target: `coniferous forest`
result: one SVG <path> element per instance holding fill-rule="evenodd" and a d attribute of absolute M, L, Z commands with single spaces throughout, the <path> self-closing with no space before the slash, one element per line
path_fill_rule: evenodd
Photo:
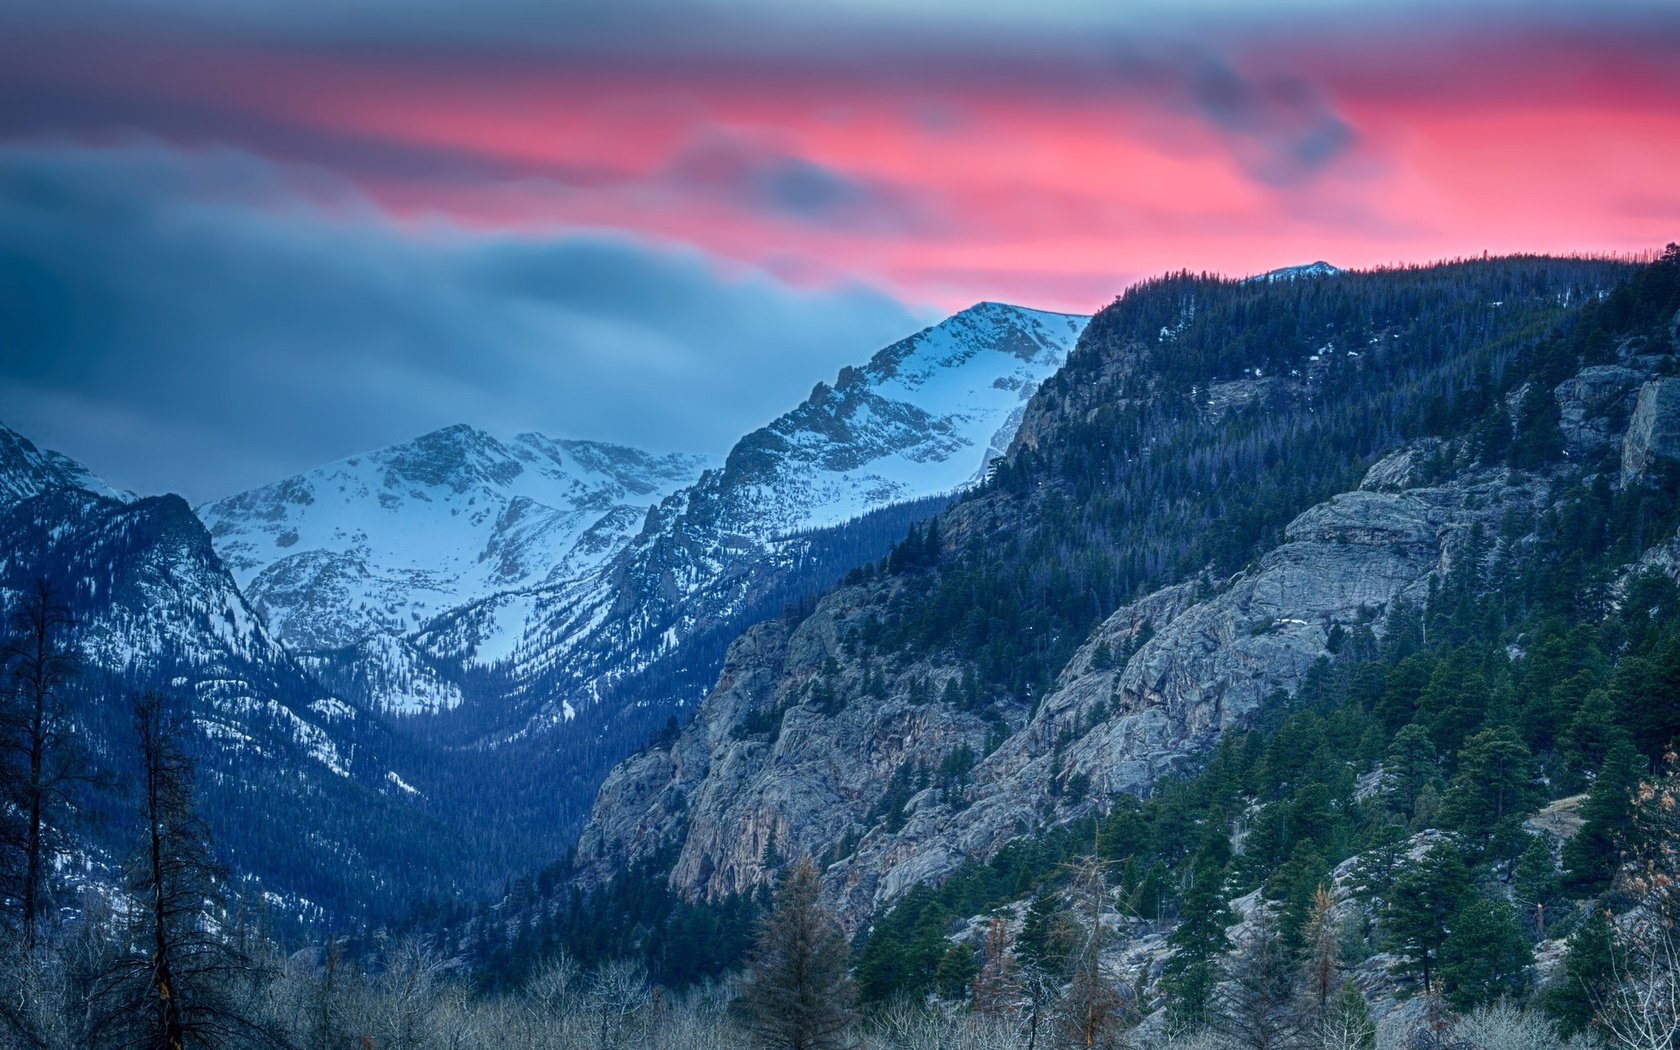
<path fill-rule="evenodd" d="M 1636 462 L 1622 440 L 1584 440 L 1564 384 L 1615 367 L 1660 386 L 1680 374 L 1680 246 L 1646 260 L 1511 257 L 1264 283 L 1179 273 L 1136 285 L 1095 316 L 1066 365 L 1041 388 L 1013 449 L 950 509 L 938 500 L 831 536 L 774 599 L 790 632 L 828 602 L 866 609 L 795 705 L 827 718 L 902 691 L 981 727 L 935 766 L 899 766 L 850 839 L 822 857 L 769 842 L 755 862 L 768 877 L 730 893 L 695 894 L 673 880 L 682 843 L 676 836 L 596 879 L 570 854 L 475 898 L 451 886 L 385 887 L 391 906 L 293 923 L 229 863 L 219 781 L 190 702 L 161 683 L 90 679 L 73 644 L 77 606 L 49 579 L 7 594 L 0 720 L 1 1044 L 23 1047 L 271 1047 L 359 1050 L 506 1047 L 1250 1048 L 1268 1050 L 1676 1048 L 1680 1033 L 1680 459 L 1656 452 Z M 1171 586 L 1211 601 L 1286 541 L 1290 521 L 1361 482 L 1404 453 L 1407 489 L 1498 484 L 1527 493 L 1492 524 L 1466 528 L 1417 593 L 1333 628 L 1312 667 L 1137 793 L 1097 792 L 1088 777 L 1060 777 L 1049 816 L 1012 825 L 1006 841 L 862 914 L 840 907 L 825 874 L 872 836 L 896 835 L 920 806 L 955 814 L 975 803 L 973 770 L 1026 725 L 1071 666 L 1124 667 L 1153 635 L 1091 653 L 1086 643 L 1114 610 Z M 766 707 L 715 747 L 749 751 L 792 731 L 791 707 Z M 128 850 L 108 871 L 74 863 L 90 826 Z M 1043 746 L 1054 757 L 1116 712 L 1103 708 Z M 647 745 L 669 750 L 685 727 L 674 718 Z M 876 525 L 904 531 L 883 557 Z M 936 689 L 921 669 L 955 668 Z"/>

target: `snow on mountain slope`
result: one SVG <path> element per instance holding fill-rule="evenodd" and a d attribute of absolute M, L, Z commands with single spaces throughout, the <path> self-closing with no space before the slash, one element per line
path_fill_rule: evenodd
<path fill-rule="evenodd" d="M 441 658 L 497 667 L 510 683 L 510 694 L 541 704 L 537 724 L 565 722 L 565 703 L 580 704 L 598 697 L 604 684 L 636 673 L 660 656 L 677 652 L 702 629 L 725 621 L 751 607 L 808 552 L 800 534 L 840 525 L 879 508 L 957 491 L 983 477 L 989 462 L 1009 446 L 1030 395 L 1063 363 L 1089 319 L 984 302 L 878 352 L 865 366 L 843 368 L 834 384 L 819 383 L 805 402 L 737 443 L 720 469 L 708 470 L 695 485 L 666 497 L 624 553 L 580 581 L 497 597 L 436 622 L 417 642 Z"/>
<path fill-rule="evenodd" d="M 494 595 L 572 580 L 616 553 L 640 525 L 649 505 L 695 478 L 711 461 L 697 455 L 655 455 L 621 446 L 524 434 L 505 442 L 472 427 L 453 426 L 395 446 L 347 459 L 198 508 L 220 553 L 273 633 L 301 654 L 349 649 L 372 698 L 390 710 L 438 710 L 456 705 L 461 695 L 401 639 L 440 614 Z"/>
<path fill-rule="evenodd" d="M 60 489 L 80 489 L 94 494 L 124 501 L 133 499 L 131 494 L 113 489 L 78 462 L 58 452 L 42 448 L 0 423 L 0 504 L 12 503 L 45 492 Z"/>
<path fill-rule="evenodd" d="M 819 384 L 805 403 L 738 442 L 719 475 L 709 475 L 698 488 L 722 507 L 718 527 L 764 540 L 788 532 L 834 525 L 886 504 L 957 490 L 981 478 L 988 463 L 1008 447 L 1030 394 L 1064 361 L 1087 321 L 1085 317 L 1031 310 L 997 303 L 981 303 L 879 352 L 865 367 L 843 369 L 834 385 Z"/>
<path fill-rule="evenodd" d="M 1342 269 L 1320 260 L 1311 263 L 1284 267 L 1258 275 L 1248 279 L 1256 281 L 1265 281 L 1292 280 L 1297 278 L 1326 276 L 1344 273 Z"/>

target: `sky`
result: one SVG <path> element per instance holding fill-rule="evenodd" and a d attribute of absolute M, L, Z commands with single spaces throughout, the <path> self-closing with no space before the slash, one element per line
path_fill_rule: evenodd
<path fill-rule="evenodd" d="M 1241 275 L 1321 258 L 1349 268 L 1510 251 L 1643 252 L 1680 238 L 1680 4 L 1653 1 L 1139 0 L 842 0 L 793 4 L 764 0 L 11 0 L 0 6 L 0 420 L 134 490 L 213 498 L 452 423 L 714 453 L 801 400 L 816 381 L 947 314 L 984 299 L 1090 313 L 1139 278 L 1181 268 Z"/>

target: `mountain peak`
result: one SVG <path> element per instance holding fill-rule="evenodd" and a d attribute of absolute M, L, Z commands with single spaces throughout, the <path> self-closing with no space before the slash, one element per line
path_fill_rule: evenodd
<path fill-rule="evenodd" d="M 12 503 L 45 492 L 63 489 L 76 489 L 125 502 L 133 499 L 132 494 L 114 489 L 80 463 L 61 453 L 40 447 L 0 422 L 0 504 Z"/>
<path fill-rule="evenodd" d="M 1299 278 L 1329 276 L 1347 272 L 1321 259 L 1310 263 L 1283 267 L 1249 278 L 1252 281 L 1266 281 L 1291 280 Z"/>

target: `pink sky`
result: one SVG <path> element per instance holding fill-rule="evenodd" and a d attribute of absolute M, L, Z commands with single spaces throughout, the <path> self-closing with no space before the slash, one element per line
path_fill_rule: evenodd
<path fill-rule="evenodd" d="M 1094 309 L 1135 278 L 1178 267 L 1244 273 L 1320 258 L 1351 267 L 1511 250 L 1633 252 L 1655 249 L 1680 231 L 1680 80 L 1672 19 L 1595 29 L 1527 24 L 1508 15 L 1415 27 L 1384 21 L 1314 35 L 1304 15 L 1224 38 L 1162 34 L 1098 45 L 1075 38 L 1012 49 L 998 40 L 919 51 L 913 41 L 881 51 L 746 47 L 686 55 L 664 38 L 641 49 L 520 48 L 509 43 L 407 45 L 207 34 L 87 36 L 52 26 L 15 39 L 4 58 L 35 97 L 35 117 L 0 133 L 98 142 L 136 130 L 184 147 L 233 146 L 288 164 L 318 166 L 355 185 L 396 221 L 543 236 L 587 227 L 682 243 L 813 286 L 849 280 L 879 287 L 907 302 L 953 309 L 987 297 L 1063 309 Z"/>

